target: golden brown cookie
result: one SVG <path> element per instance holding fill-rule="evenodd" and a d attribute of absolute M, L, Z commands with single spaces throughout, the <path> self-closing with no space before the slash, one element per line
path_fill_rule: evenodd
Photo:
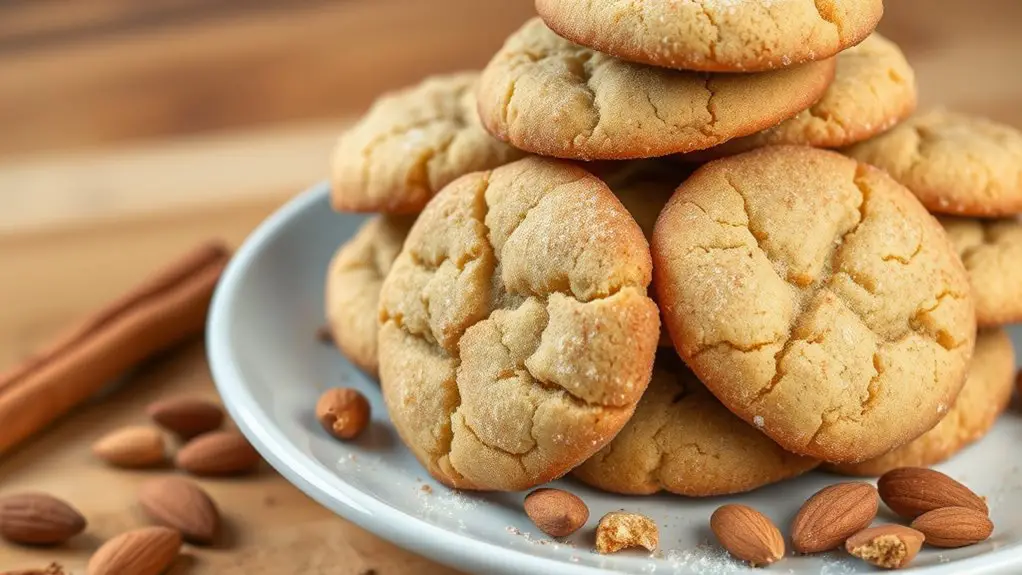
<path fill-rule="evenodd" d="M 1022 132 L 1012 127 L 982 118 L 936 109 L 912 117 L 884 134 L 853 146 L 845 151 L 851 157 L 884 169 L 895 179 L 912 191 L 931 212 L 952 215 L 995 217 L 1022 213 Z"/>
<path fill-rule="evenodd" d="M 1012 342 L 1007 333 L 1000 328 L 981 332 L 977 338 L 974 355 L 967 380 L 954 405 L 936 426 L 918 438 L 882 456 L 856 464 L 840 465 L 828 465 L 827 469 L 842 474 L 860 476 L 878 476 L 898 467 L 928 467 L 945 460 L 984 436 L 1007 406 L 1011 398 L 1015 372 L 1015 356 Z"/>
<path fill-rule="evenodd" d="M 907 117 L 915 110 L 917 95 L 914 73 L 898 46 L 874 32 L 860 44 L 840 53 L 836 58 L 837 66 L 834 80 L 819 101 L 793 117 L 767 129 L 748 136 L 731 140 L 713 148 L 683 156 L 687 161 L 699 161 L 731 155 L 767 145 L 802 145 L 827 148 L 845 147 L 880 134 Z"/>
<path fill-rule="evenodd" d="M 653 237 L 656 293 L 673 342 L 684 360 L 713 393 L 735 414 L 758 427 L 788 451 L 835 462 L 856 462 L 875 457 L 924 433 L 941 417 L 940 407 L 952 404 L 962 385 L 975 337 L 975 318 L 966 271 L 941 227 L 909 192 L 881 171 L 833 152 L 805 147 L 767 147 L 706 164 L 681 185 L 658 218 Z"/>
<path fill-rule="evenodd" d="M 532 157 L 490 171 L 466 175 L 444 188 L 419 216 L 381 291 L 379 348 L 381 385 L 391 418 L 406 445 L 437 480 L 452 487 L 488 490 L 522 490 L 560 477 L 608 443 L 631 416 L 649 380 L 659 332 L 658 309 L 646 294 L 652 272 L 648 247 L 637 224 L 603 182 L 575 165 Z"/>
<path fill-rule="evenodd" d="M 835 62 L 831 59 L 777 71 L 743 75 L 684 72 L 625 62 L 570 42 L 556 35 L 537 17 L 513 34 L 484 70 L 479 85 L 479 112 L 484 125 L 495 136 L 524 150 L 550 156 L 587 160 L 646 158 L 707 148 L 732 138 L 762 130 L 792 116 L 817 101 L 833 78 Z"/>
<path fill-rule="evenodd" d="M 325 291 L 325 306 L 327 319 L 333 340 L 342 353 L 359 368 L 374 377 L 378 376 L 377 346 L 379 294 L 384 279 L 401 249 L 415 216 L 376 216 L 367 220 L 353 237 L 340 247 L 329 265 Z"/>
<path fill-rule="evenodd" d="M 969 274 L 976 309 L 977 323 L 981 328 L 1022 322 L 1022 223 L 1017 219 L 988 220 L 948 217 L 938 218 L 958 252 Z"/>
<path fill-rule="evenodd" d="M 702 0 L 536 0 L 537 11 L 552 29 L 569 40 L 626 60 L 671 68 L 717 72 L 747 72 L 768 70 L 829 57 L 860 42 L 875 28 L 883 13 L 882 0 L 836 0 L 824 2 L 811 0 L 736 1 Z"/>
<path fill-rule="evenodd" d="M 377 212 L 401 214 L 416 213 L 444 186 L 463 174 L 499 166 L 521 157 L 522 153 L 491 137 L 481 126 L 476 109 L 475 90 L 478 72 L 466 72 L 452 75 L 430 77 L 417 85 L 381 96 L 358 122 L 341 136 L 332 154 L 332 206 L 341 212 Z"/>
<path fill-rule="evenodd" d="M 651 381 L 632 418 L 613 441 L 573 471 L 575 477 L 592 486 L 615 493 L 640 495 L 666 491 L 689 496 L 713 496 L 744 492 L 800 474 L 817 466 L 819 461 L 786 452 L 763 434 L 728 411 L 695 377 L 679 360 L 673 350 L 661 350 L 658 354 Z"/>

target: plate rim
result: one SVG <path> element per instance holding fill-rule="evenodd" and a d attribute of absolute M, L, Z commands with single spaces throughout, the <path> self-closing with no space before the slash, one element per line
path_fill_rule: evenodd
<path fill-rule="evenodd" d="M 225 268 L 212 297 L 205 331 L 207 356 L 212 378 L 225 407 L 238 428 L 267 462 L 290 483 L 325 508 L 400 547 L 459 570 L 512 573 L 526 572 L 574 575 L 602 575 L 613 571 L 533 555 L 518 549 L 510 549 L 463 535 L 429 523 L 361 491 L 289 441 L 258 403 L 245 384 L 230 339 L 230 323 L 233 305 L 245 274 L 265 246 L 286 230 L 288 222 L 330 194 L 329 183 L 323 179 L 289 200 L 258 225 L 242 243 Z M 1012 557 L 1016 547 L 1009 547 L 940 565 L 910 569 L 908 571 L 939 575 L 991 573 L 1022 564 L 1022 556 Z"/>

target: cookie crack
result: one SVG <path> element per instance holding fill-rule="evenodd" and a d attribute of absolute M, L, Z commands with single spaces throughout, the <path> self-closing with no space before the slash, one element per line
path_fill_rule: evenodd
<path fill-rule="evenodd" d="M 387 141 L 397 137 L 405 136 L 411 131 L 424 128 L 433 124 L 439 124 L 446 123 L 447 119 L 443 117 L 434 115 L 423 119 L 394 127 L 387 131 L 377 135 L 367 143 L 361 150 L 362 162 L 361 168 L 362 178 L 362 184 L 364 188 L 369 189 L 371 158 L 377 148 Z"/>
<path fill-rule="evenodd" d="M 720 30 L 719 26 L 707 5 L 705 1 L 697 3 L 700 9 L 713 30 L 714 36 L 713 38 L 708 40 L 707 46 L 710 59 L 716 62 L 716 50 L 720 37 Z"/>
<path fill-rule="evenodd" d="M 717 95 L 712 86 L 714 78 L 712 74 L 704 74 L 704 87 L 708 94 L 707 100 L 705 105 L 707 112 L 710 116 L 710 120 L 707 124 L 700 126 L 699 131 L 705 136 L 720 139 L 715 130 L 718 119 L 716 110 L 715 99 Z M 733 186 L 729 180 L 727 182 Z"/>
<path fill-rule="evenodd" d="M 727 340 L 722 340 L 705 345 L 692 354 L 691 359 L 693 360 L 705 353 L 719 347 L 725 347 L 731 350 L 746 353 L 758 351 L 768 346 L 778 344 L 785 340 L 787 336 L 782 336 L 774 340 L 744 345 Z"/>
<path fill-rule="evenodd" d="M 833 25 L 837 28 L 839 38 L 844 38 L 844 35 L 841 23 L 836 17 L 832 0 L 814 0 L 813 4 L 820 18 L 824 21 Z"/>
<path fill-rule="evenodd" d="M 462 416 L 462 422 L 466 431 L 479 443 L 497 452 L 508 456 L 517 462 L 524 477 L 528 477 L 530 474 L 522 459 L 537 447 L 534 446 L 525 452 L 520 454 L 506 450 L 498 446 L 493 445 L 483 441 L 471 425 L 466 417 Z M 456 411 L 452 416 L 455 416 Z"/>

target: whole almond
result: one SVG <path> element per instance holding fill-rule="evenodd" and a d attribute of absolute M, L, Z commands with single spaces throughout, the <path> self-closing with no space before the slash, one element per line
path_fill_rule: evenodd
<path fill-rule="evenodd" d="M 257 470 L 261 460 L 259 454 L 238 431 L 214 431 L 196 437 L 181 448 L 178 452 L 175 460 L 177 467 L 195 475 L 204 476 L 225 476 L 246 474 Z"/>
<path fill-rule="evenodd" d="M 223 410 L 217 404 L 202 399 L 186 397 L 177 397 L 162 400 L 152 403 L 146 408 L 147 413 L 154 422 L 165 429 L 186 440 L 201 434 L 218 429 L 222 425 L 224 418 Z"/>
<path fill-rule="evenodd" d="M 878 488 L 880 496 L 890 509 L 902 517 L 913 519 L 929 511 L 945 507 L 965 507 L 973 509 L 987 515 L 988 511 L 987 505 L 979 496 L 957 481 L 942 473 L 931 469 L 915 467 L 907 467 L 891 470 L 878 479 Z"/>
<path fill-rule="evenodd" d="M 163 527 L 146 527 L 123 533 L 107 541 L 93 554 L 88 563 L 87 570 L 88 575 L 158 575 L 168 568 L 177 556 L 182 543 L 181 535 L 175 530 Z"/>
<path fill-rule="evenodd" d="M 914 529 L 896 524 L 888 524 L 862 530 L 849 538 L 845 545 L 847 552 L 876 566 L 891 569 L 906 567 L 916 556 L 925 538 L 924 534 Z"/>
<path fill-rule="evenodd" d="M 213 501 L 201 487 L 186 478 L 170 476 L 150 480 L 143 484 L 139 492 L 139 501 L 144 512 L 155 521 L 163 525 L 180 531 L 184 539 L 192 543 L 209 544 L 214 540 L 220 521 L 219 513 Z"/>
<path fill-rule="evenodd" d="M 541 488 L 529 493 L 524 500 L 524 508 L 527 515 L 540 530 L 553 537 L 564 537 L 575 532 L 585 524 L 589 517 L 589 509 L 581 498 L 569 492 L 557 489 L 547 488 Z"/>
<path fill-rule="evenodd" d="M 868 526 L 876 516 L 879 505 L 879 498 L 876 488 L 867 483 L 857 482 L 848 482 L 832 485 L 821 490 L 807 500 L 797 514 L 792 525 L 792 543 L 795 550 L 800 553 L 817 553 L 840 547 L 848 537 Z"/>
<path fill-rule="evenodd" d="M 315 409 L 316 416 L 321 425 L 325 430 L 336 438 L 345 440 L 354 438 L 361 434 L 369 424 L 371 413 L 371 407 L 364 395 L 354 388 L 333 388 L 327 390 L 320 396 Z"/>
<path fill-rule="evenodd" d="M 145 468 L 158 466 L 166 460 L 164 439 L 160 430 L 152 427 L 136 426 L 122 428 L 109 433 L 101 438 L 92 445 L 92 450 L 95 455 L 109 464 L 114 466 L 126 468 Z"/>
<path fill-rule="evenodd" d="M 987 539 L 992 534 L 994 526 L 990 519 L 985 514 L 970 508 L 962 507 L 946 507 L 927 512 L 919 516 L 911 523 L 911 527 L 925 534 L 927 544 L 935 547 L 954 548 L 971 545 Z"/>
<path fill-rule="evenodd" d="M 16 543 L 36 545 L 49 545 L 61 543 L 83 531 L 86 526 L 86 520 L 77 510 L 62 500 L 43 493 L 23 493 L 4 497 L 0 501 L 0 537 Z"/>
<path fill-rule="evenodd" d="M 722 546 L 734 556 L 748 562 L 754 566 L 762 566 L 771 564 L 784 556 L 785 550 L 784 541 L 778 529 L 766 516 L 752 508 L 743 505 L 729 504 L 718 508 L 710 517 L 710 526 Z"/>

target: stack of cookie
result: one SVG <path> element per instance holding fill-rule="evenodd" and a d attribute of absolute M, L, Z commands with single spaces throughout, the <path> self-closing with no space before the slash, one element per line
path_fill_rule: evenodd
<path fill-rule="evenodd" d="M 525 490 L 569 473 L 607 491 L 640 495 L 665 490 L 695 497 L 742 492 L 800 474 L 821 464 L 844 474 L 877 474 L 901 465 L 931 465 L 985 434 L 1009 400 L 1014 364 L 1013 346 L 999 326 L 1022 318 L 1022 229 L 1015 219 L 999 219 L 1022 211 L 1022 134 L 1008 127 L 939 110 L 918 115 L 914 74 L 897 46 L 873 32 L 882 12 L 881 0 L 751 2 L 536 0 L 538 14 L 509 38 L 484 71 L 431 78 L 416 86 L 384 96 L 340 139 L 332 160 L 332 206 L 340 211 L 377 213 L 337 253 L 328 272 L 326 311 L 336 344 L 350 360 L 380 380 L 389 413 L 403 441 L 435 479 L 451 487 L 486 490 Z"/>

